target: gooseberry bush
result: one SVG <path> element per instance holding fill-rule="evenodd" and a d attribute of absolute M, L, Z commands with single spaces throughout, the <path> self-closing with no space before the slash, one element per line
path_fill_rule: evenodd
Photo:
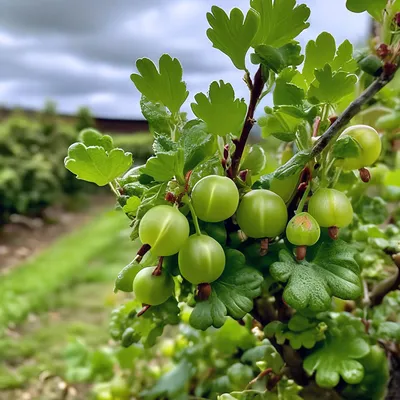
<path fill-rule="evenodd" d="M 142 391 L 140 397 L 151 399 L 308 399 L 324 398 L 381 399 L 399 391 L 400 300 L 399 295 L 400 241 L 400 158 L 398 153 L 400 112 L 400 79 L 396 75 L 400 54 L 400 0 L 346 1 L 349 12 L 368 12 L 374 20 L 376 34 L 365 49 L 355 51 L 349 40 L 337 45 L 331 34 L 323 32 L 302 49 L 296 37 L 309 27 L 310 8 L 293 0 L 252 0 L 246 13 L 234 7 L 229 13 L 214 5 L 206 16 L 210 26 L 206 33 L 213 46 L 229 57 L 249 89 L 249 100 L 236 98 L 232 85 L 222 80 L 211 83 L 208 93 L 197 93 L 190 106 L 195 119 L 180 110 L 189 96 L 179 61 L 164 53 L 156 65 L 147 58 L 139 59 L 131 79 L 142 95 L 140 106 L 154 136 L 154 155 L 143 165 L 132 167 L 132 155 L 114 146 L 111 138 L 91 129 L 82 131 L 79 142 L 70 147 L 64 165 L 80 179 L 111 188 L 119 206 L 131 221 L 131 239 L 142 244 L 137 254 L 115 279 L 115 291 L 133 292 L 137 302 L 129 302 L 113 312 L 111 327 L 112 338 L 126 348 L 156 347 L 165 329 L 184 342 L 172 344 L 174 365 L 152 386 Z M 254 124 L 260 125 L 265 143 L 248 145 L 248 139 Z M 274 103 L 261 109 L 264 98 Z"/>

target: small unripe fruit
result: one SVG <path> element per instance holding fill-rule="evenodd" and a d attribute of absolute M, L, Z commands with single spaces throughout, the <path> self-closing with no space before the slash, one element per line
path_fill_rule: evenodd
<path fill-rule="evenodd" d="M 353 218 L 353 209 L 350 201 L 345 194 L 335 189 L 321 188 L 310 199 L 308 207 L 308 211 L 315 219 L 320 226 L 328 228 L 331 227 L 345 227 L 351 223 Z"/>
<path fill-rule="evenodd" d="M 178 256 L 179 269 L 182 276 L 187 280 L 193 284 L 210 283 L 214 281 L 220 277 L 224 270 L 226 261 L 225 254 L 221 245 L 216 240 L 209 236 L 205 235 L 199 235 L 195 234 L 189 237 L 189 238 L 181 249 Z"/>
<path fill-rule="evenodd" d="M 211 175 L 203 178 L 196 183 L 192 191 L 191 195 L 193 207 L 199 219 L 208 222 L 219 222 L 230 218 L 236 211 L 239 201 L 239 192 L 234 182 L 230 178 L 215 175 Z"/>
<path fill-rule="evenodd" d="M 309 213 L 305 212 L 301 212 L 293 217 L 289 222 L 286 228 L 286 235 L 289 242 L 297 246 L 311 246 L 315 244 L 319 239 L 320 235 L 320 228 L 317 222 Z"/>
<path fill-rule="evenodd" d="M 174 282 L 171 276 L 165 272 L 158 276 L 153 275 L 154 267 L 145 267 L 136 276 L 133 282 L 133 290 L 138 301 L 147 305 L 158 305 L 164 303 L 173 294 Z"/>
<path fill-rule="evenodd" d="M 161 205 L 152 208 L 146 213 L 140 222 L 139 229 L 139 237 L 142 243 L 150 245 L 152 254 L 159 256 L 169 256 L 177 253 L 189 235 L 189 224 L 185 216 L 176 208 L 166 205 Z"/>
<path fill-rule="evenodd" d="M 345 170 L 352 170 L 359 169 L 363 167 L 371 166 L 380 156 L 382 146 L 378 132 L 372 127 L 365 125 L 356 125 L 348 128 L 342 133 L 341 137 L 350 136 L 357 142 L 360 147 L 360 152 L 359 156 L 350 158 L 345 158 L 342 165 Z"/>
<path fill-rule="evenodd" d="M 245 195 L 242 199 L 238 208 L 236 216 L 240 228 L 248 237 L 259 238 L 275 237 L 281 234 L 284 230 L 286 226 L 288 216 L 286 206 L 281 197 L 269 190 L 260 189 L 258 190 L 253 190 Z"/>

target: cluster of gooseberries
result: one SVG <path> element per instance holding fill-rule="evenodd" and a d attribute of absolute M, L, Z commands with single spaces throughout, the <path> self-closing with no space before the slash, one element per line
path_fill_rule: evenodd
<path fill-rule="evenodd" d="M 338 229 L 349 225 L 353 218 L 353 210 L 349 198 L 341 191 L 326 187 L 318 187 L 309 198 L 307 190 L 306 202 L 300 204 L 294 216 L 289 220 L 287 203 L 293 194 L 285 188 L 285 180 L 292 191 L 298 184 L 298 175 L 282 181 L 272 180 L 271 190 L 261 189 L 249 189 L 243 194 L 232 179 L 224 176 L 208 175 L 197 182 L 181 204 L 155 206 L 144 215 L 139 226 L 139 237 L 151 250 L 152 254 L 161 258 L 178 254 L 178 265 L 181 276 L 192 284 L 208 288 L 207 297 L 210 293 L 210 284 L 219 278 L 224 272 L 226 260 L 224 249 L 218 241 L 200 230 L 198 219 L 206 223 L 218 223 L 231 219 L 236 224 L 244 239 L 249 238 L 267 240 L 286 237 L 287 241 L 295 246 L 296 259 L 300 261 L 306 257 L 306 248 L 317 243 L 320 237 L 321 228 L 327 228 L 331 239 L 337 239 Z M 169 273 L 160 266 L 143 268 L 135 277 L 133 287 L 137 299 L 147 306 L 162 304 L 174 293 L 174 282 Z M 342 135 L 348 135 L 354 138 L 361 148 L 358 157 L 341 160 L 341 168 L 348 170 L 363 168 L 374 163 L 379 156 L 381 147 L 378 133 L 373 128 L 362 126 L 347 128 Z M 196 232 L 191 235 L 189 220 L 178 207 L 184 203 L 188 205 Z M 307 212 L 303 212 L 303 205 L 308 202 Z M 311 185 L 310 179 L 307 184 Z"/>

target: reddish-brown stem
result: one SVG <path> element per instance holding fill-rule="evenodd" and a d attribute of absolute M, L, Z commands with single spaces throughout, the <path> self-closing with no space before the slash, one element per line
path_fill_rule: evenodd
<path fill-rule="evenodd" d="M 150 250 L 151 246 L 148 244 L 143 244 L 139 250 L 138 251 L 136 256 L 134 260 L 135 261 L 139 263 L 140 263 L 144 255 Z"/>
<path fill-rule="evenodd" d="M 339 233 L 339 228 L 335 226 L 333 226 L 328 228 L 328 234 L 331 239 L 336 240 L 338 239 Z"/>
<path fill-rule="evenodd" d="M 252 385 L 258 381 L 259 380 L 272 373 L 273 372 L 272 368 L 268 368 L 261 372 L 260 373 L 257 377 L 250 381 L 246 388 L 247 389 Z"/>
<path fill-rule="evenodd" d="M 307 246 L 300 246 L 296 247 L 296 259 L 299 261 L 304 260 L 306 256 L 307 248 Z"/>
<path fill-rule="evenodd" d="M 261 240 L 260 247 L 260 256 L 264 256 L 268 253 L 269 245 L 269 239 L 267 238 L 265 238 Z"/>
<path fill-rule="evenodd" d="M 204 301 L 208 299 L 210 297 L 212 289 L 210 284 L 208 283 L 202 283 L 198 285 L 197 290 L 197 297 L 200 301 Z"/>
<path fill-rule="evenodd" d="M 158 263 L 152 274 L 154 276 L 160 276 L 162 273 L 162 266 L 164 257 L 160 255 Z"/>
<path fill-rule="evenodd" d="M 137 317 L 139 317 L 145 313 L 151 306 L 152 305 L 142 304 L 143 308 L 137 313 Z"/>
<path fill-rule="evenodd" d="M 253 126 L 255 122 L 254 119 L 254 115 L 256 107 L 262 93 L 265 83 L 262 76 L 262 71 L 260 66 L 255 75 L 251 91 L 249 107 L 243 127 L 242 132 L 233 155 L 232 156 L 232 177 L 235 178 L 239 172 L 239 168 L 240 162 L 248 137 Z"/>
<path fill-rule="evenodd" d="M 312 136 L 315 137 L 319 136 L 318 135 L 319 128 L 321 123 L 321 119 L 320 117 L 316 117 L 315 121 L 314 122 L 313 128 L 313 132 Z"/>

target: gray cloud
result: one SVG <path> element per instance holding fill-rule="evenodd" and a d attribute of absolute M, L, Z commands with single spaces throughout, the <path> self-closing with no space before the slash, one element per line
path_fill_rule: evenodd
<path fill-rule="evenodd" d="M 205 34 L 207 27 L 205 15 L 213 3 L 225 8 L 237 6 L 243 9 L 249 6 L 247 0 L 228 1 L 224 0 L 112 0 L 0 0 L 0 104 L 18 105 L 40 108 L 47 97 L 57 101 L 62 112 L 74 112 L 79 105 L 88 104 L 98 116 L 140 117 L 139 95 L 129 78 L 130 73 L 134 71 L 136 58 L 148 57 L 156 61 L 162 53 L 169 53 L 181 60 L 192 99 L 198 91 L 206 91 L 211 81 L 220 78 L 233 83 L 238 96 L 247 96 L 246 89 L 241 81 L 241 74 L 232 67 L 228 58 L 218 51 L 212 48 Z M 360 41 L 367 29 L 367 16 L 348 13 L 345 9 L 343 0 L 333 0 L 329 2 L 305 0 L 312 10 L 311 28 L 300 36 L 303 43 L 325 30 L 332 32 L 339 42 L 347 38 Z M 332 6 L 335 2 L 334 17 L 332 19 Z"/>

